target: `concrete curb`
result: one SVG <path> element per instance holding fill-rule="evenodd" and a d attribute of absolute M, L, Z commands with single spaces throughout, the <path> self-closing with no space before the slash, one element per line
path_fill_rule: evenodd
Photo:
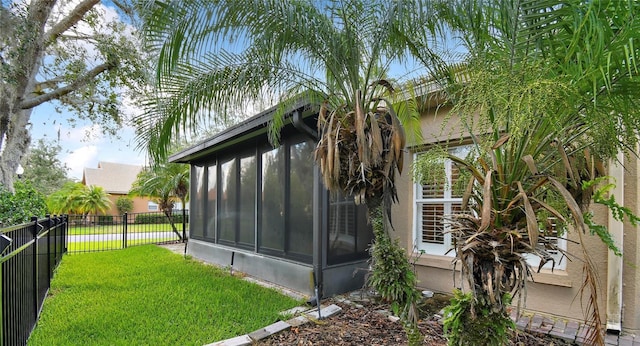
<path fill-rule="evenodd" d="M 224 340 L 205 345 L 206 346 L 243 346 L 250 345 L 255 342 L 263 339 L 282 331 L 319 319 L 318 312 L 316 308 L 310 310 L 300 307 L 287 311 L 295 311 L 301 309 L 306 310 L 302 315 L 292 318 L 287 321 L 279 321 L 270 325 L 255 331 L 251 333 Z M 320 313 L 321 317 L 324 318 L 332 316 L 341 312 L 342 308 L 332 303 L 331 305 L 321 308 Z"/>

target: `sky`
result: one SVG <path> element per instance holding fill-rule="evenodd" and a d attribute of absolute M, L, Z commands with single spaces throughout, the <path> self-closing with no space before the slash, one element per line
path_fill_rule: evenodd
<path fill-rule="evenodd" d="M 59 160 L 69 168 L 68 174 L 71 179 L 81 180 L 84 168 L 97 168 L 99 161 L 113 162 L 125 164 L 146 165 L 146 154 L 136 148 L 135 138 L 135 130 L 130 127 L 123 127 L 119 134 L 119 139 L 103 134 L 99 125 L 79 121 L 74 128 L 61 119 L 66 119 L 70 114 L 56 112 L 52 104 L 44 104 L 35 108 L 31 116 L 32 130 L 32 144 L 36 144 L 40 138 L 56 142 L 60 145 L 62 149 L 59 155 Z"/>
<path fill-rule="evenodd" d="M 86 121 L 77 120 L 73 127 L 64 119 L 73 118 L 73 114 L 64 112 L 60 113 L 55 110 L 55 103 L 48 102 L 34 108 L 31 117 L 31 125 L 32 145 L 36 144 L 39 139 L 43 138 L 48 142 L 54 142 L 60 145 L 62 149 L 58 157 L 69 169 L 68 174 L 71 179 L 82 180 L 84 168 L 97 168 L 98 162 L 103 161 L 127 164 L 142 165 L 146 164 L 146 154 L 135 148 L 136 144 L 134 140 L 135 132 L 133 128 L 126 126 L 119 131 L 119 138 L 113 138 L 104 134 L 99 125 Z M 106 21 L 117 20 L 118 16 L 117 12 L 111 8 L 108 1 L 98 5 L 103 9 L 102 19 Z M 138 112 L 135 108 L 127 105 L 127 100 L 122 100 L 126 103 L 122 108 L 123 118 L 130 118 Z M 66 7 L 60 11 L 64 13 L 77 4 L 77 0 L 64 3 Z M 81 23 L 75 27 L 80 31 L 84 31 Z M 91 47 L 87 46 L 90 52 Z"/>
<path fill-rule="evenodd" d="M 31 121 L 32 144 L 36 144 L 39 139 L 43 138 L 50 142 L 55 142 L 63 148 L 58 157 L 69 169 L 68 174 L 71 179 L 81 180 L 84 168 L 97 168 L 98 162 L 103 161 L 126 164 L 143 165 L 147 163 L 146 153 L 136 148 L 135 137 L 135 129 L 125 125 L 119 133 L 119 138 L 112 138 L 101 131 L 100 125 L 78 120 L 73 127 L 64 120 L 74 115 L 66 113 L 58 113 L 55 109 L 54 104 L 46 103 L 37 107 L 33 111 Z M 392 66 L 392 75 L 407 78 L 404 71 L 415 72 L 415 67 L 399 66 Z M 108 20 L 116 19 L 118 15 L 114 10 L 104 7 L 105 11 L 103 19 Z M 135 108 L 124 106 L 124 118 L 130 118 L 138 112 Z M 105 1 L 101 6 L 105 3 L 111 7 L 110 1 Z M 399 69 L 402 73 L 397 73 Z M 78 1 L 74 0 L 71 4 Z"/>

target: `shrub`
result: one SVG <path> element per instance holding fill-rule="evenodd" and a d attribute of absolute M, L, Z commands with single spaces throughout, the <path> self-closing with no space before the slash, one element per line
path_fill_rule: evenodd
<path fill-rule="evenodd" d="M 20 224 L 31 220 L 31 216 L 44 217 L 47 212 L 46 204 L 43 195 L 35 190 L 29 181 L 18 180 L 14 183 L 15 193 L 10 193 L 7 189 L 0 185 L 0 225 L 3 227 Z"/>
<path fill-rule="evenodd" d="M 114 223 L 114 217 L 111 215 L 98 215 L 97 222 L 98 225 L 113 225 Z"/>
<path fill-rule="evenodd" d="M 399 243 L 397 239 L 392 240 L 384 228 L 384 220 L 380 207 L 370 213 L 375 240 L 370 249 L 372 270 L 367 280 L 367 284 L 378 292 L 382 299 L 390 303 L 394 313 L 400 317 L 408 339 L 409 345 L 422 345 L 423 337 L 418 328 L 418 309 L 417 304 L 422 297 L 416 288 L 417 279 L 404 249 Z"/>
<path fill-rule="evenodd" d="M 168 223 L 168 220 L 164 213 L 145 213 L 141 214 L 136 214 L 134 223 L 139 224 L 159 224 Z M 174 212 L 172 215 L 174 224 L 182 224 L 182 212 Z M 186 220 L 188 223 L 188 214 Z"/>
<path fill-rule="evenodd" d="M 449 306 L 444 309 L 444 333 L 449 345 L 506 345 L 511 335 L 511 331 L 516 329 L 515 323 L 503 310 L 495 311 L 487 301 L 479 301 L 472 306 L 473 295 L 470 292 L 466 294 L 459 290 L 455 290 L 454 295 Z M 511 296 L 506 292 L 503 297 L 504 304 L 510 304 L 511 300 Z"/>
<path fill-rule="evenodd" d="M 123 196 L 116 199 L 116 207 L 119 214 L 120 215 L 131 212 L 133 209 L 133 200 L 129 197 L 125 197 Z"/>

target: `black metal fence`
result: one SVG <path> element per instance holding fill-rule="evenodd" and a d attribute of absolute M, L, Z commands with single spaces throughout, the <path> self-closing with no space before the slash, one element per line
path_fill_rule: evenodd
<path fill-rule="evenodd" d="M 31 222 L 6 228 L 0 230 L 1 236 L 0 245 L 0 275 L 1 303 L 0 338 L 3 346 L 18 345 L 25 345 L 30 334 L 36 324 L 42 305 L 47 294 L 54 271 L 61 259 L 66 247 L 67 217 L 49 217 L 42 219 L 33 218 Z"/>
<path fill-rule="evenodd" d="M 186 210 L 172 214 L 173 226 L 164 213 L 150 213 L 128 214 L 120 216 L 95 216 L 77 215 L 53 217 L 49 216 L 42 219 L 32 218 L 31 222 L 0 229 L 0 346 L 26 345 L 28 338 L 36 324 L 54 272 L 65 252 L 74 253 L 103 251 L 126 248 L 134 245 L 185 242 L 188 236 L 187 232 L 188 214 Z"/>
<path fill-rule="evenodd" d="M 131 213 L 116 216 L 108 215 L 69 215 L 69 229 L 67 238 L 68 246 L 68 253 L 78 253 L 106 251 L 125 248 L 135 245 L 184 242 L 188 237 L 187 231 L 188 225 L 188 211 L 175 211 L 171 216 L 173 226 L 167 216 L 163 212 Z"/>

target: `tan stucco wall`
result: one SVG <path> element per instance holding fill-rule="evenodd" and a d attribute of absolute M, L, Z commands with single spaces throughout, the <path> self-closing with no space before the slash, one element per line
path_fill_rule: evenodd
<path fill-rule="evenodd" d="M 129 213 L 142 213 L 149 212 L 148 207 L 148 203 L 151 199 L 144 197 L 131 197 L 133 201 L 133 210 Z M 109 210 L 104 214 L 110 215 L 117 216 L 119 215 L 118 211 L 116 207 L 116 202 L 118 198 L 122 197 L 126 197 L 128 195 L 114 194 L 110 194 L 108 198 L 111 200 L 111 206 Z"/>
<path fill-rule="evenodd" d="M 572 242 L 578 242 L 581 237 L 574 231 L 569 233 L 568 252 L 578 257 L 568 262 L 565 270 L 546 271 L 534 275 L 535 282 L 530 282 L 527 286 L 527 297 L 525 309 L 531 311 L 578 320 L 585 320 L 579 291 L 583 281 L 583 257 L 581 246 Z M 636 228 L 625 224 L 624 252 L 623 295 L 624 312 L 623 330 L 632 332 L 640 329 L 640 309 L 636 309 L 640 294 L 640 278 L 636 273 L 636 268 L 640 266 L 640 259 L 636 254 L 640 249 Z M 414 223 L 413 188 L 410 171 L 410 166 L 413 159 L 413 151 L 409 148 L 405 153 L 404 170 L 397 180 L 399 203 L 393 207 L 393 224 L 396 230 L 393 234 L 411 254 L 416 255 L 412 250 L 414 245 L 413 232 Z M 451 263 L 452 257 L 423 255 L 415 262 L 420 287 L 441 292 L 450 292 L 455 288 Z M 606 319 L 607 261 L 608 250 L 596 236 L 585 234 L 582 237 L 588 252 L 597 270 L 600 287 L 598 303 L 604 323 Z M 443 141 L 461 133 L 456 129 L 457 123 L 451 120 L 443 131 L 442 122 L 446 117 L 447 108 L 441 108 L 437 114 L 432 110 L 423 117 L 422 127 L 424 143 L 433 143 Z M 626 163 L 625 184 L 625 205 L 639 214 L 640 210 L 636 199 L 640 191 L 637 183 L 638 162 L 633 158 L 632 164 Z M 608 211 L 601 206 L 593 206 L 592 209 L 596 215 L 595 221 L 603 225 L 607 225 Z M 455 285 L 460 286 L 459 276 Z"/>
<path fill-rule="evenodd" d="M 640 267 L 640 257 L 637 255 L 640 250 L 640 242 L 638 238 L 638 228 L 625 223 L 623 243 L 624 262 L 623 269 L 623 293 L 622 297 L 623 311 L 623 330 L 636 334 L 640 332 L 640 277 L 637 272 Z M 638 173 L 640 170 L 640 161 L 632 156 L 624 159 L 631 162 L 625 165 L 625 175 L 624 204 L 638 215 L 640 215 L 640 206 L 638 202 L 638 197 L 640 193 L 640 186 L 638 183 Z"/>

